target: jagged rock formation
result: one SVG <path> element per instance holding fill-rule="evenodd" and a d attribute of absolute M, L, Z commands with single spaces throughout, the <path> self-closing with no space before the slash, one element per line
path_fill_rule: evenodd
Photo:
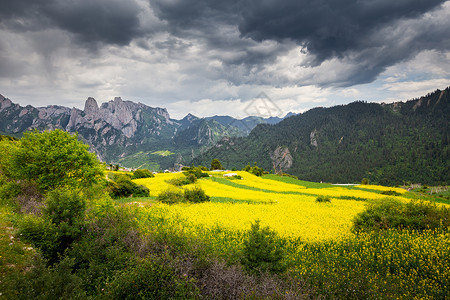
<path fill-rule="evenodd" d="M 273 170 L 277 173 L 282 173 L 288 171 L 291 166 L 292 166 L 293 162 L 293 158 L 290 152 L 288 147 L 282 146 L 278 146 L 273 152 L 270 156 L 270 157 L 272 161 Z"/>
<path fill-rule="evenodd" d="M 80 138 L 89 144 L 102 160 L 109 162 L 117 162 L 131 156 L 132 158 L 123 163 L 135 167 L 143 165 L 152 166 L 162 165 L 166 168 L 174 164 L 177 156 L 171 157 L 159 157 L 151 154 L 162 150 L 169 150 L 185 157 L 211 146 L 224 137 L 244 136 L 259 123 L 274 122 L 278 120 L 250 117 L 240 121 L 227 116 L 201 119 L 191 114 L 179 121 L 171 119 L 166 109 L 162 108 L 153 108 L 143 104 L 125 101 L 118 97 L 111 101 L 99 105 L 95 99 L 91 97 L 87 99 L 83 110 L 59 106 L 35 107 L 29 106 L 23 107 L 0 95 L 0 134 L 8 134 L 19 137 L 23 132 L 35 129 L 42 130 L 59 128 L 71 132 L 77 132 Z M 231 124 L 226 125 L 219 123 L 215 118 L 222 122 L 226 121 Z M 146 161 L 153 161 L 153 164 L 145 164 Z"/>

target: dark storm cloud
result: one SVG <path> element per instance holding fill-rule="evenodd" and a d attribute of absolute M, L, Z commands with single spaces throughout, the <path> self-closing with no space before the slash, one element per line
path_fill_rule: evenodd
<path fill-rule="evenodd" d="M 253 53 L 249 49 L 250 44 L 244 38 L 259 42 L 270 40 L 283 44 L 288 40 L 295 42 L 299 48 L 310 54 L 304 66 L 317 66 L 327 60 L 335 58 L 359 65 L 358 69 L 342 76 L 342 80 L 337 80 L 336 85 L 348 85 L 371 82 L 389 66 L 412 57 L 421 51 L 429 49 L 447 50 L 449 38 L 435 32 L 443 31 L 441 27 L 428 28 L 427 21 L 414 28 L 403 28 L 406 35 L 411 35 L 411 40 L 398 44 L 395 39 L 390 39 L 388 28 L 396 29 L 402 21 L 419 19 L 446 1 L 444 0 L 262 0 L 235 0 L 227 1 L 205 0 L 162 1 L 156 0 L 151 2 L 159 18 L 168 22 L 168 27 L 171 33 L 181 36 L 190 36 L 202 32 L 207 39 L 210 47 L 226 49 L 233 47 L 238 50 L 246 51 L 246 55 L 240 57 L 235 61 L 223 62 L 233 64 L 245 64 L 250 66 L 255 64 L 271 62 L 286 50 L 281 47 L 271 52 Z M 228 39 L 220 33 L 222 26 L 234 26 L 238 27 L 240 39 Z M 383 32 L 384 36 L 378 33 Z"/>
<path fill-rule="evenodd" d="M 126 45 L 134 38 L 142 34 L 138 16 L 140 9 L 136 2 L 132 1 L 108 0 L 91 0 L 87 1 L 61 0 L 8 0 L 0 2 L 0 25 L 4 28 L 17 31 L 31 31 L 56 27 L 72 34 L 80 41 L 88 43 L 102 43 L 122 45 Z"/>
<path fill-rule="evenodd" d="M 239 28 L 242 35 L 258 40 L 272 39 L 279 40 L 285 38 L 294 40 L 303 45 L 316 56 L 318 62 L 334 57 L 342 57 L 348 51 L 364 49 L 369 36 L 378 30 L 402 19 L 418 17 L 445 1 L 441 0 L 368 0 L 364 1 L 356 0 L 294 0 L 292 1 L 249 1 L 247 8 L 243 13 Z"/>

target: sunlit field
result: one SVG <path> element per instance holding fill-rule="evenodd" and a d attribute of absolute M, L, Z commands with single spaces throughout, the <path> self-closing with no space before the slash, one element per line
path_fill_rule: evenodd
<path fill-rule="evenodd" d="M 207 227 L 221 227 L 228 230 L 237 231 L 247 230 L 256 219 L 260 220 L 262 225 L 270 227 L 283 237 L 298 239 L 309 242 L 336 239 L 342 238 L 351 234 L 350 229 L 352 220 L 356 214 L 364 210 L 365 206 L 363 199 L 381 199 L 387 197 L 377 192 L 386 188 L 374 186 L 354 187 L 333 186 L 324 184 L 323 188 L 313 188 L 302 185 L 301 181 L 295 184 L 270 179 L 274 176 L 258 177 L 247 172 L 238 172 L 242 179 L 227 179 L 223 177 L 223 173 L 210 172 L 211 177 L 201 179 L 195 184 L 202 188 L 212 198 L 210 202 L 192 205 L 188 204 L 167 205 L 159 203 L 152 204 L 147 210 L 162 214 L 164 218 L 182 220 L 186 229 L 195 234 L 192 230 L 200 225 Z M 167 180 L 185 175 L 181 173 L 157 174 L 155 178 L 138 179 L 134 182 L 147 186 L 150 190 L 150 195 L 155 196 L 167 189 L 188 189 L 193 185 L 188 185 L 181 188 L 170 185 Z M 319 203 L 315 201 L 318 195 L 330 196 L 331 203 Z M 403 194 L 406 190 L 389 188 Z M 406 198 L 398 197 L 406 201 Z"/>
<path fill-rule="evenodd" d="M 340 291 L 338 297 L 359 298 L 380 295 L 380 299 L 401 298 L 406 299 L 439 298 L 450 291 L 450 268 L 448 262 L 450 255 L 450 235 L 444 231 L 432 231 L 418 232 L 390 230 L 356 235 L 351 228 L 356 215 L 365 210 L 369 202 L 378 200 L 383 201 L 392 197 L 406 203 L 415 197 L 404 189 L 370 185 L 338 186 L 327 184 L 307 182 L 275 175 L 257 177 L 247 172 L 237 171 L 243 179 L 228 179 L 220 172 L 209 172 L 210 177 L 199 179 L 196 183 L 177 188 L 166 181 L 184 175 L 180 173 L 157 174 L 154 178 L 140 179 L 134 181 L 149 188 L 152 199 L 166 189 L 184 190 L 198 185 L 211 197 L 211 201 L 197 204 L 183 204 L 167 205 L 153 200 L 141 207 L 141 230 L 165 231 L 206 241 L 215 253 L 229 255 L 226 259 L 233 260 L 230 254 L 241 251 L 245 233 L 256 220 L 260 220 L 262 226 L 268 226 L 286 241 L 287 256 L 290 272 L 299 278 L 307 277 L 310 282 L 321 287 L 322 291 Z M 330 202 L 320 203 L 315 201 L 319 195 L 329 197 Z"/>

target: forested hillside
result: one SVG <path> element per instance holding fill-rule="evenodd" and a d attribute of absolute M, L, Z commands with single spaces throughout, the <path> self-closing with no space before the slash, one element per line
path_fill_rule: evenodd
<path fill-rule="evenodd" d="M 388 185 L 403 184 L 407 182 L 419 182 L 425 184 L 449 184 L 449 143 L 450 87 L 442 91 L 438 90 L 424 97 L 403 103 L 382 104 L 359 102 L 328 108 L 316 108 L 299 115 L 288 118 L 276 125 L 259 124 L 247 138 L 227 139 L 219 143 L 209 151 L 196 158 L 195 164 L 207 164 L 213 158 L 219 158 L 227 168 L 240 168 L 255 161 L 266 170 L 291 173 L 305 180 L 331 182 L 335 183 L 360 182 L 365 176 L 373 183 Z"/>

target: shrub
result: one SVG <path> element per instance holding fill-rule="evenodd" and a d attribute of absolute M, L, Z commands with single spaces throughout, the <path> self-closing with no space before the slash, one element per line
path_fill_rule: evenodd
<path fill-rule="evenodd" d="M 249 164 L 241 171 L 245 171 L 248 172 L 257 176 L 261 176 L 265 174 L 267 174 L 267 172 L 265 172 L 263 168 L 258 167 L 256 162 L 255 162 L 253 167 L 252 168 Z"/>
<path fill-rule="evenodd" d="M 187 277 L 179 276 L 175 273 L 175 268 L 171 265 L 171 261 L 167 261 L 163 258 L 155 257 L 148 257 L 124 270 L 117 275 L 112 282 L 107 285 L 104 294 L 105 298 L 112 299 L 193 299 L 200 298 L 199 291 L 192 282 Z"/>
<path fill-rule="evenodd" d="M 223 167 L 221 163 L 218 159 L 213 159 L 211 163 L 211 170 L 223 170 Z"/>
<path fill-rule="evenodd" d="M 195 187 L 192 189 L 187 189 L 184 191 L 184 195 L 185 201 L 191 202 L 194 203 L 198 203 L 210 201 L 210 197 L 205 194 L 204 190 L 203 190 L 199 187 Z"/>
<path fill-rule="evenodd" d="M 325 202 L 331 202 L 331 198 L 329 196 L 319 195 L 316 199 L 315 201 L 320 203 Z"/>
<path fill-rule="evenodd" d="M 283 261 L 285 256 L 284 242 L 276 236 L 276 232 L 272 231 L 269 227 L 260 228 L 260 220 L 256 220 L 254 224 L 251 225 L 251 229 L 248 233 L 247 237 L 244 241 L 243 253 L 243 257 L 241 261 L 245 269 L 251 273 L 262 273 L 266 272 L 275 273 L 282 273 L 286 270 L 287 266 Z"/>
<path fill-rule="evenodd" d="M 57 262 L 65 250 L 77 239 L 81 236 L 86 207 L 85 199 L 76 192 L 67 190 L 55 190 L 48 193 L 46 201 L 46 207 L 43 208 L 43 216 L 39 217 L 31 215 L 26 215 L 23 220 L 19 222 L 19 233 L 25 240 L 31 242 L 33 245 L 41 250 L 45 258 L 51 263 Z"/>
<path fill-rule="evenodd" d="M 130 197 L 149 197 L 149 189 L 142 185 L 138 185 L 132 181 L 129 176 L 120 174 L 115 176 L 109 177 L 115 181 L 109 182 L 109 187 L 108 187 L 111 197 L 115 198 Z"/>
<path fill-rule="evenodd" d="M 422 201 L 412 201 L 405 204 L 399 200 L 390 198 L 379 201 L 372 202 L 367 209 L 356 216 L 353 222 L 353 229 L 355 232 L 379 230 L 387 229 L 391 228 L 396 229 L 408 229 L 421 231 L 431 229 L 448 228 L 450 225 L 450 210 L 446 207 L 436 205 L 430 202 Z"/>
<path fill-rule="evenodd" d="M 175 190 L 169 189 L 167 190 L 162 192 L 157 196 L 157 200 L 167 204 L 173 204 L 177 203 L 184 202 L 184 196 L 182 192 Z"/>
<path fill-rule="evenodd" d="M 392 190 L 387 190 L 389 191 L 383 191 L 380 193 L 384 195 L 397 196 L 401 196 L 401 194 L 397 192 Z"/>
<path fill-rule="evenodd" d="M 203 172 L 203 170 L 199 167 L 193 167 L 188 170 L 182 173 L 187 176 L 192 175 L 193 175 L 198 179 L 204 177 L 209 177 L 209 175 L 208 174 Z"/>
<path fill-rule="evenodd" d="M 210 197 L 206 195 L 204 191 L 199 187 L 195 187 L 193 188 L 184 190 L 184 194 L 181 191 L 169 189 L 163 192 L 158 195 L 157 200 L 167 204 L 172 204 L 184 202 L 198 203 L 210 201 Z"/>
<path fill-rule="evenodd" d="M 154 174 L 150 171 L 147 169 L 139 169 L 135 171 L 134 171 L 133 175 L 133 179 L 147 178 L 151 178 L 154 177 Z"/>
<path fill-rule="evenodd" d="M 80 142 L 76 134 L 72 135 L 64 131 L 58 129 L 53 131 L 45 131 L 40 134 L 37 130 L 29 133 L 25 133 L 23 138 L 12 146 L 9 147 L 10 153 L 5 157 L 1 159 L 0 167 L 5 175 L 14 180 L 32 180 L 36 182 L 41 191 L 48 191 L 65 186 L 69 186 L 73 188 L 86 188 L 99 181 L 103 176 L 103 170 L 100 163 L 94 154 L 88 151 L 89 146 Z"/>
<path fill-rule="evenodd" d="M 176 178 L 171 179 L 166 181 L 168 183 L 177 186 L 181 186 L 191 184 L 196 182 L 197 181 L 197 177 L 193 174 L 190 174 L 186 175 L 186 173 L 184 177 Z"/>
<path fill-rule="evenodd" d="M 16 271 L 12 274 L 2 279 L 2 292 L 1 296 L 7 299 L 87 299 L 86 294 L 82 287 L 82 279 L 72 273 L 73 264 L 73 260 L 69 258 L 65 258 L 59 263 L 51 267 L 46 267 L 45 260 L 36 257 L 28 268 L 28 272 L 22 272 Z"/>
<path fill-rule="evenodd" d="M 362 185 L 368 185 L 369 183 L 369 179 L 367 178 L 363 178 L 361 182 Z"/>

